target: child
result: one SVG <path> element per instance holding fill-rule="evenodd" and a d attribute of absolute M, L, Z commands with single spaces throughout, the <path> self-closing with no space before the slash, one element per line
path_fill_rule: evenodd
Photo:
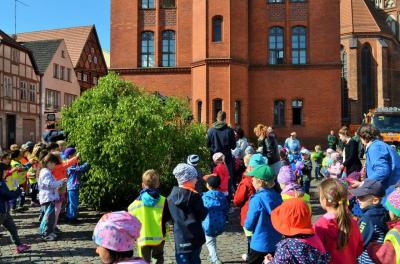
<path fill-rule="evenodd" d="M 370 179 L 365 179 L 362 185 L 355 189 L 350 190 L 350 192 L 357 200 L 362 211 L 361 217 L 359 220 L 360 231 L 362 235 L 365 249 L 359 259 L 359 263 L 374 263 L 368 255 L 367 248 L 370 242 L 375 242 L 383 244 L 385 236 L 388 230 L 386 223 L 389 219 L 386 210 L 381 204 L 381 200 L 385 195 L 382 185 L 378 181 Z"/>
<path fill-rule="evenodd" d="M 386 234 L 383 246 L 381 243 L 371 242 L 368 247 L 368 253 L 370 257 L 375 263 L 380 264 L 393 264 L 400 263 L 400 250 L 399 252 L 400 241 L 399 236 L 400 238 L 400 189 L 398 186 L 388 197 L 385 204 L 386 207 L 389 211 L 391 222 L 388 223 L 388 227 L 392 229 Z"/>
<path fill-rule="evenodd" d="M 213 160 L 216 166 L 215 167 L 212 174 L 204 176 L 204 181 L 205 179 L 206 181 L 209 176 L 219 176 L 221 180 L 221 185 L 219 189 L 225 196 L 228 200 L 228 194 L 229 196 L 228 190 L 229 172 L 224 160 L 225 160 L 225 156 L 220 152 L 218 152 L 213 155 Z"/>
<path fill-rule="evenodd" d="M 32 165 L 29 169 L 27 173 L 27 177 L 31 188 L 31 207 L 38 207 L 40 206 L 38 198 L 37 199 L 38 194 L 37 177 L 38 179 L 40 168 L 40 162 L 38 156 L 38 155 L 40 151 L 40 147 L 41 146 L 38 145 L 34 146 L 33 150 L 30 156 L 29 157 L 29 161 Z"/>
<path fill-rule="evenodd" d="M 197 172 L 192 166 L 182 163 L 177 165 L 173 171 L 173 173 L 178 182 L 178 187 L 174 186 L 167 200 L 171 217 L 174 223 L 174 231 L 176 258 L 177 264 L 185 263 L 196 264 L 201 263 L 200 256 L 202 246 L 205 242 L 205 237 L 201 222 L 207 217 L 207 211 L 204 206 L 201 198 L 194 188 L 197 181 Z"/>
<path fill-rule="evenodd" d="M 203 200 L 204 206 L 208 211 L 207 217 L 205 219 L 202 224 L 205 234 L 206 241 L 206 245 L 208 249 L 211 263 L 216 264 L 222 264 L 218 257 L 217 250 L 217 236 L 223 233 L 228 207 L 227 200 L 222 192 L 218 191 L 219 186 L 220 188 L 221 181 L 218 176 L 212 176 L 207 179 L 207 188 L 209 191 L 203 194 L 202 198 Z"/>
<path fill-rule="evenodd" d="M 280 233 L 284 235 L 284 239 L 277 244 L 277 249 L 274 257 L 268 255 L 264 263 L 282 264 L 291 263 L 314 264 L 322 264 L 329 263 L 329 255 L 326 251 L 319 237 L 316 235 L 312 225 L 311 212 L 306 204 L 302 199 L 294 198 L 283 202 L 279 207 L 278 207 L 272 211 L 271 216 L 273 227 Z"/>
<path fill-rule="evenodd" d="M 324 177 L 328 177 L 329 175 L 327 171 L 332 161 L 331 158 L 331 154 L 334 152 L 333 149 L 327 149 L 326 152 L 325 157 L 322 161 L 321 173 Z"/>
<path fill-rule="evenodd" d="M 311 156 L 312 160 L 314 160 L 315 164 L 315 172 L 314 170 L 315 179 L 318 180 L 323 177 L 321 177 L 320 169 L 321 171 L 322 162 L 325 156 L 322 150 L 320 145 L 316 145 L 315 148 L 315 152 L 313 152 Z"/>
<path fill-rule="evenodd" d="M 318 219 L 314 226 L 315 232 L 321 240 L 326 250 L 327 250 L 331 257 L 330 263 L 334 264 L 339 263 L 357 263 L 357 257 L 361 255 L 363 248 L 362 238 L 357 223 L 352 218 L 348 211 L 347 204 L 347 191 L 343 185 L 336 179 L 325 179 L 320 185 L 320 203 L 322 208 L 328 212 Z"/>
<path fill-rule="evenodd" d="M 158 189 L 160 184 L 159 176 L 157 174 L 154 170 L 146 170 L 142 177 L 142 189 L 139 196 L 128 208 L 128 212 L 137 218 L 142 224 L 142 226 L 138 240 L 138 246 L 139 256 L 142 256 L 147 262 L 151 263 L 152 259 L 156 259 L 157 263 L 164 263 L 164 247 L 167 229 L 166 224 L 170 219 L 168 205 L 165 197 L 161 195 Z"/>
<path fill-rule="evenodd" d="M 9 212 L 8 205 L 8 201 L 12 199 L 16 199 L 21 193 L 21 189 L 19 188 L 14 191 L 10 191 L 7 186 L 3 179 L 6 172 L 5 169 L 6 168 L 5 163 L 2 162 L 0 168 L 0 225 L 3 225 L 9 232 L 15 245 L 16 245 L 16 250 L 18 254 L 27 251 L 32 247 L 30 245 L 22 244 L 19 237 L 18 232 L 13 219 Z M 2 154 L 2 160 L 9 159 L 8 154 Z"/>
<path fill-rule="evenodd" d="M 18 210 L 20 210 L 24 209 L 25 198 L 26 180 L 26 173 L 28 169 L 31 166 L 24 166 L 23 161 L 22 163 L 23 156 L 23 152 L 19 150 L 14 150 L 11 154 L 11 162 L 10 164 L 12 169 L 15 169 L 10 178 L 11 182 L 7 181 L 7 184 L 10 190 L 14 190 L 19 187 L 21 187 L 23 191 L 21 192 L 19 197 L 16 199 L 12 200 L 12 209 L 13 211 Z M 14 186 L 10 187 L 10 182 Z M 18 205 L 18 209 L 17 208 Z"/>
<path fill-rule="evenodd" d="M 42 169 L 41 169 L 38 181 L 39 193 L 39 200 L 42 208 L 41 208 L 44 213 L 40 226 L 40 233 L 43 239 L 47 241 L 54 241 L 58 236 L 54 233 L 56 217 L 55 212 L 55 204 L 60 198 L 58 191 L 57 192 L 58 188 L 65 184 L 68 180 L 66 178 L 57 181 L 51 172 L 59 161 L 59 158 L 55 155 L 50 153 L 43 159 L 42 164 Z"/>
<path fill-rule="evenodd" d="M 275 177 L 272 169 L 267 165 L 262 165 L 257 167 L 247 174 L 253 177 L 252 182 L 256 192 L 250 200 L 248 213 L 244 225 L 245 228 L 253 233 L 250 246 L 250 253 L 247 262 L 251 264 L 262 263 L 265 256 L 269 254 L 273 255 L 276 249 L 276 245 L 280 241 L 282 236 L 273 228 L 270 215 L 273 209 L 279 206 L 282 202 L 280 195 L 273 189 Z"/>
<path fill-rule="evenodd" d="M 147 262 L 140 258 L 132 258 L 133 254 L 133 250 L 141 228 L 141 224 L 138 219 L 128 213 L 123 211 L 114 212 L 103 215 L 95 227 L 93 234 L 93 240 L 97 246 L 96 251 L 100 258 L 102 263 L 148 264 Z"/>
<path fill-rule="evenodd" d="M 281 168 L 277 178 L 279 184 L 282 190 L 281 195 L 283 201 L 294 198 L 299 198 L 305 201 L 309 206 L 311 209 L 310 199 L 310 195 L 304 192 L 300 185 L 296 182 L 296 177 L 293 172 L 290 165 L 288 165 L 281 167 Z"/>
<path fill-rule="evenodd" d="M 75 164 L 67 169 L 67 179 L 68 177 L 67 186 L 67 192 L 68 196 L 67 203 L 67 221 L 71 223 L 78 223 L 77 214 L 79 203 L 79 197 L 80 179 L 81 175 L 89 171 L 90 167 L 88 163 L 86 162 L 81 165 Z M 70 159 L 74 157 L 76 152 L 76 148 L 67 148 L 64 152 L 66 159 Z"/>
<path fill-rule="evenodd" d="M 342 164 L 341 159 L 342 159 L 339 153 L 337 152 L 335 152 L 331 154 L 331 161 L 332 161 L 327 170 L 328 173 L 330 178 L 334 178 L 337 179 L 341 178 L 343 165 Z"/>
<path fill-rule="evenodd" d="M 311 152 L 306 149 L 302 149 L 301 152 L 302 161 L 304 166 L 302 169 L 301 183 L 303 187 L 303 189 L 306 194 L 310 194 L 310 185 L 312 177 L 311 175 L 312 173 L 312 162 L 310 158 L 311 156 Z"/>
<path fill-rule="evenodd" d="M 204 181 L 203 178 L 203 174 L 199 168 L 198 165 L 200 161 L 200 157 L 198 155 L 192 154 L 194 155 L 189 155 L 187 158 L 187 164 L 192 166 L 196 169 L 197 173 L 197 180 L 198 180 L 196 184 L 195 189 L 199 194 L 202 194 L 203 185 Z"/>

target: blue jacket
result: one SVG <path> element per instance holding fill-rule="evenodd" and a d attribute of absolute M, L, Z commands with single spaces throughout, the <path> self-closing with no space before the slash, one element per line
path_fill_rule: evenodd
<path fill-rule="evenodd" d="M 281 195 L 272 189 L 261 189 L 255 194 L 251 197 L 249 205 L 249 209 L 247 215 L 244 225 L 246 229 L 253 232 L 253 235 L 251 241 L 250 248 L 259 252 L 266 253 L 275 252 L 277 243 L 282 239 L 282 235 L 273 228 L 270 215 L 273 209 L 279 206 L 282 202 Z"/>
<path fill-rule="evenodd" d="M 376 180 L 381 182 L 385 190 L 394 185 L 400 180 L 400 157 L 395 150 L 394 150 L 387 144 L 380 140 L 374 140 L 371 144 L 366 151 L 366 162 L 367 178 Z"/>
<path fill-rule="evenodd" d="M 203 228 L 206 236 L 215 237 L 219 235 L 223 232 L 225 223 L 226 221 L 226 217 L 228 209 L 227 199 L 221 191 L 211 190 L 203 194 L 202 198 L 205 208 L 207 208 L 208 212 L 206 219 L 202 223 Z"/>
<path fill-rule="evenodd" d="M 0 180 L 0 214 L 6 214 L 8 211 L 8 201 L 14 199 L 16 199 L 21 194 L 21 190 L 19 188 L 15 191 L 10 191 L 6 184 L 3 180 Z"/>
<path fill-rule="evenodd" d="M 67 190 L 75 190 L 79 189 L 80 185 L 80 182 L 79 182 L 81 175 L 87 172 L 90 168 L 89 164 L 86 161 L 84 164 L 80 165 L 74 165 L 68 168 L 67 171 L 68 178 L 67 185 Z"/>
<path fill-rule="evenodd" d="M 205 237 L 201 222 L 207 217 L 207 211 L 199 194 L 183 188 L 174 186 L 171 192 L 167 199 L 169 210 L 174 223 L 173 227 L 175 242 L 175 248 L 177 253 L 189 253 L 202 247 L 205 242 Z"/>

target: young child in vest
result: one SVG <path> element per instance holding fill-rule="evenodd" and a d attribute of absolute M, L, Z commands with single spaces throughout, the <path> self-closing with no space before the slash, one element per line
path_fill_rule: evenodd
<path fill-rule="evenodd" d="M 37 179 L 39 175 L 39 172 L 41 167 L 38 155 L 40 151 L 40 145 L 35 145 L 32 152 L 28 157 L 29 161 L 32 165 L 29 169 L 27 173 L 27 177 L 31 188 L 31 206 L 34 207 L 39 207 L 40 205 L 38 198 L 37 198 L 39 190 L 38 189 Z"/>
<path fill-rule="evenodd" d="M 156 263 L 164 263 L 164 247 L 167 230 L 166 223 L 170 220 L 170 216 L 167 202 L 165 197 L 160 194 L 159 190 L 160 182 L 158 174 L 153 170 L 146 170 L 142 177 L 142 189 L 139 196 L 137 198 L 128 208 L 128 212 L 137 218 L 142 224 L 140 235 L 137 241 L 138 245 L 139 256 L 143 257 L 147 262 L 151 263 L 152 259 L 156 259 Z"/>
<path fill-rule="evenodd" d="M 322 162 L 325 156 L 325 155 L 322 150 L 320 145 L 316 145 L 315 148 L 315 153 L 314 151 L 311 155 L 311 159 L 315 162 L 315 166 L 314 175 L 316 180 L 318 180 L 321 178 L 322 178 L 321 172 Z"/>
<path fill-rule="evenodd" d="M 386 235 L 384 241 L 384 245 L 376 242 L 371 242 L 368 247 L 368 253 L 370 257 L 375 263 L 380 264 L 395 264 L 400 263 L 400 189 L 398 186 L 388 197 L 385 204 L 386 207 L 389 211 L 391 222 L 388 222 L 389 231 Z"/>
<path fill-rule="evenodd" d="M 242 259 L 246 262 L 249 252 L 250 254 L 250 245 L 252 234 L 253 233 L 244 228 L 244 223 L 247 216 L 249 205 L 250 199 L 256 192 L 252 183 L 252 177 L 247 175 L 252 169 L 262 165 L 267 165 L 268 162 L 267 159 L 258 153 L 253 155 L 246 155 L 244 159 L 245 164 L 247 164 L 247 168 L 243 175 L 242 179 L 238 186 L 234 196 L 233 202 L 236 206 L 241 208 L 240 217 L 240 223 L 244 230 L 244 232 L 248 242 L 248 248 L 247 253 L 242 255 Z"/>
<path fill-rule="evenodd" d="M 385 196 L 385 192 L 380 182 L 370 179 L 365 179 L 360 187 L 350 190 L 350 192 L 357 200 L 360 206 L 362 213 L 358 223 L 363 238 L 364 246 L 364 250 L 361 256 L 359 257 L 358 262 L 362 264 L 367 263 L 374 263 L 369 256 L 367 251 L 368 243 L 375 242 L 383 244 L 385 236 L 388 230 L 386 223 L 389 219 L 386 209 L 381 205 L 381 199 Z"/>
<path fill-rule="evenodd" d="M 7 181 L 7 184 L 10 190 L 15 190 L 19 187 L 21 187 L 22 191 L 17 199 L 14 199 L 11 201 L 12 205 L 12 209 L 13 211 L 18 210 L 23 210 L 24 208 L 25 199 L 26 183 L 26 174 L 29 168 L 30 168 L 30 164 L 24 165 L 23 161 L 22 161 L 24 157 L 23 155 L 23 151 L 17 149 L 11 152 L 11 168 L 15 169 L 11 177 L 12 181 L 10 182 Z M 8 185 L 11 183 L 13 186 Z"/>
<path fill-rule="evenodd" d="M 202 198 L 204 205 L 208 212 L 207 216 L 202 223 L 203 228 L 205 233 L 206 243 L 209 253 L 210 259 L 212 264 L 222 264 L 218 257 L 217 248 L 217 237 L 223 232 L 225 224 L 228 207 L 227 201 L 223 193 L 217 190 L 220 186 L 221 182 L 220 178 L 217 176 L 210 176 L 207 180 L 207 187 L 208 191 L 203 194 Z"/>
<path fill-rule="evenodd" d="M 197 173 L 197 180 L 198 180 L 195 187 L 196 191 L 200 194 L 202 194 L 204 182 L 203 178 L 203 174 L 199 168 L 198 165 L 200 161 L 200 157 L 198 155 L 194 154 L 187 156 L 187 164 L 192 166 L 196 169 Z"/>
<path fill-rule="evenodd" d="M 203 204 L 201 197 L 194 188 L 197 181 L 197 172 L 193 167 L 187 164 L 181 163 L 174 168 L 173 173 L 178 182 L 179 187 L 175 186 L 168 197 L 168 207 L 174 224 L 173 228 L 175 241 L 176 261 L 177 264 L 185 263 L 197 264 L 201 263 L 200 256 L 202 246 L 205 242 L 205 237 L 201 222 L 207 217 L 207 211 Z"/>
<path fill-rule="evenodd" d="M 94 230 L 92 239 L 97 246 L 96 251 L 100 258 L 102 263 L 138 264 L 149 264 L 141 258 L 133 258 L 135 244 L 141 229 L 141 224 L 137 218 L 124 211 L 120 211 L 118 212 L 114 212 L 103 215 L 97 224 Z"/>
<path fill-rule="evenodd" d="M 253 177 L 252 182 L 256 192 L 250 199 L 248 214 L 244 224 L 245 228 L 253 233 L 250 246 L 250 253 L 246 263 L 254 264 L 258 264 L 263 262 L 265 256 L 269 254 L 274 255 L 277 243 L 281 240 L 282 236 L 273 228 L 271 221 L 271 212 L 283 202 L 279 194 L 273 189 L 275 182 L 275 176 L 273 170 L 267 165 L 260 165 L 247 174 Z"/>
<path fill-rule="evenodd" d="M 16 246 L 16 250 L 18 254 L 26 251 L 30 249 L 30 245 L 25 244 L 21 243 L 16 226 L 12 217 L 9 212 L 9 206 L 8 202 L 13 199 L 15 199 L 19 196 L 21 192 L 21 188 L 18 187 L 15 191 L 10 191 L 7 186 L 4 180 L 3 180 L 6 173 L 7 166 L 10 161 L 10 157 L 8 153 L 1 154 L 0 175 L 0 225 L 4 226 L 9 232 L 12 238 L 12 240 Z"/>
<path fill-rule="evenodd" d="M 69 223 L 78 223 L 77 215 L 79 203 L 80 178 L 84 173 L 88 172 L 90 168 L 89 164 L 86 162 L 81 165 L 77 164 L 73 165 L 67 169 L 67 179 L 68 177 L 67 185 L 67 214 L 66 216 Z M 76 148 L 67 148 L 64 152 L 65 157 L 68 159 L 72 159 L 76 154 Z"/>
<path fill-rule="evenodd" d="M 316 236 L 312 225 L 311 212 L 307 204 L 302 199 L 294 198 L 283 202 L 280 206 L 273 210 L 271 214 L 271 218 L 273 226 L 276 230 L 284 236 L 284 239 L 277 244 L 277 249 L 273 258 L 270 254 L 266 258 L 263 263 L 282 264 L 291 263 L 314 264 L 324 264 L 329 263 L 329 256 L 317 234 Z"/>
<path fill-rule="evenodd" d="M 331 154 L 331 161 L 332 161 L 327 170 L 328 173 L 330 178 L 334 178 L 337 179 L 341 178 L 342 174 L 342 159 L 341 155 L 337 152 L 335 152 Z"/>
<path fill-rule="evenodd" d="M 322 161 L 321 174 L 325 177 L 329 177 L 328 169 L 332 161 L 331 158 L 331 154 L 335 151 L 332 149 L 328 148 L 326 151 L 324 159 Z"/>
<path fill-rule="evenodd" d="M 301 184 L 303 188 L 304 192 L 304 193 L 309 194 L 310 192 L 310 188 L 312 176 L 312 167 L 311 155 L 310 151 L 306 149 L 302 149 L 301 152 L 302 162 L 304 166 L 302 169 Z"/>
<path fill-rule="evenodd" d="M 59 161 L 59 157 L 55 155 L 50 153 L 43 159 L 42 164 L 42 168 L 40 172 L 38 181 L 39 193 L 39 199 L 41 206 L 41 208 L 44 213 L 39 229 L 43 239 L 47 241 L 53 241 L 58 237 L 55 233 L 56 218 L 55 207 L 55 203 L 60 200 L 60 197 L 57 189 L 66 184 L 67 180 L 66 178 L 60 180 L 56 180 L 51 172 Z"/>
<path fill-rule="evenodd" d="M 356 222 L 349 213 L 347 203 L 347 191 L 340 181 L 330 178 L 323 181 L 320 185 L 320 203 L 322 208 L 328 212 L 318 219 L 314 226 L 315 232 L 319 237 L 328 253 L 330 254 L 331 258 L 329 263 L 333 264 L 342 263 L 357 263 L 357 259 L 361 254 L 363 250 L 363 245 L 361 233 Z"/>
<path fill-rule="evenodd" d="M 286 166 L 281 167 L 277 179 L 280 186 L 282 190 L 281 192 L 281 196 L 283 201 L 294 198 L 299 198 L 305 201 L 309 206 L 311 209 L 310 199 L 310 195 L 304 192 L 302 188 L 297 182 L 296 176 L 295 176 L 293 171 L 292 170 L 290 165 L 286 165 Z"/>

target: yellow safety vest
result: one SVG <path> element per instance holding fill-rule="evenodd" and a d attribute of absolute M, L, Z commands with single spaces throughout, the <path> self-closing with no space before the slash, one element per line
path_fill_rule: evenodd
<path fill-rule="evenodd" d="M 11 177 L 15 179 L 18 179 L 18 184 L 21 185 L 25 183 L 26 181 L 26 176 L 25 178 L 26 172 L 27 171 L 22 171 L 20 172 L 14 172 Z M 22 163 L 18 162 L 19 161 L 12 160 L 10 164 L 12 168 L 19 167 L 17 166 L 22 166 Z"/>
<path fill-rule="evenodd" d="M 128 208 L 128 212 L 137 218 L 141 222 L 142 226 L 140 231 L 140 235 L 137 241 L 139 247 L 148 246 L 156 246 L 161 244 L 165 239 L 163 235 L 162 228 L 162 216 L 166 198 L 160 195 L 160 199 L 154 207 L 145 206 L 142 200 L 135 200 Z"/>
<path fill-rule="evenodd" d="M 385 237 L 385 242 L 389 240 L 392 244 L 394 248 L 396 255 L 396 263 L 400 263 L 400 232 L 395 228 L 394 228 L 390 230 Z"/>

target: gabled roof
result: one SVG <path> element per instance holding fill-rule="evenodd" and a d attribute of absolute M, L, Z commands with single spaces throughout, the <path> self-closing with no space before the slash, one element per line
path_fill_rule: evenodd
<path fill-rule="evenodd" d="M 85 26 L 68 28 L 49 30 L 36 31 L 32 32 L 22 33 L 17 34 L 17 41 L 22 42 L 55 39 L 64 39 L 72 62 L 74 67 L 76 67 L 79 60 L 84 47 L 94 26 L 90 25 L 91 26 Z"/>
<path fill-rule="evenodd" d="M 22 43 L 23 46 L 29 49 L 32 53 L 38 67 L 38 71 L 43 75 L 45 72 L 50 63 L 60 44 L 63 40 L 61 39 L 55 40 L 48 40 L 38 41 L 26 42 Z"/>

